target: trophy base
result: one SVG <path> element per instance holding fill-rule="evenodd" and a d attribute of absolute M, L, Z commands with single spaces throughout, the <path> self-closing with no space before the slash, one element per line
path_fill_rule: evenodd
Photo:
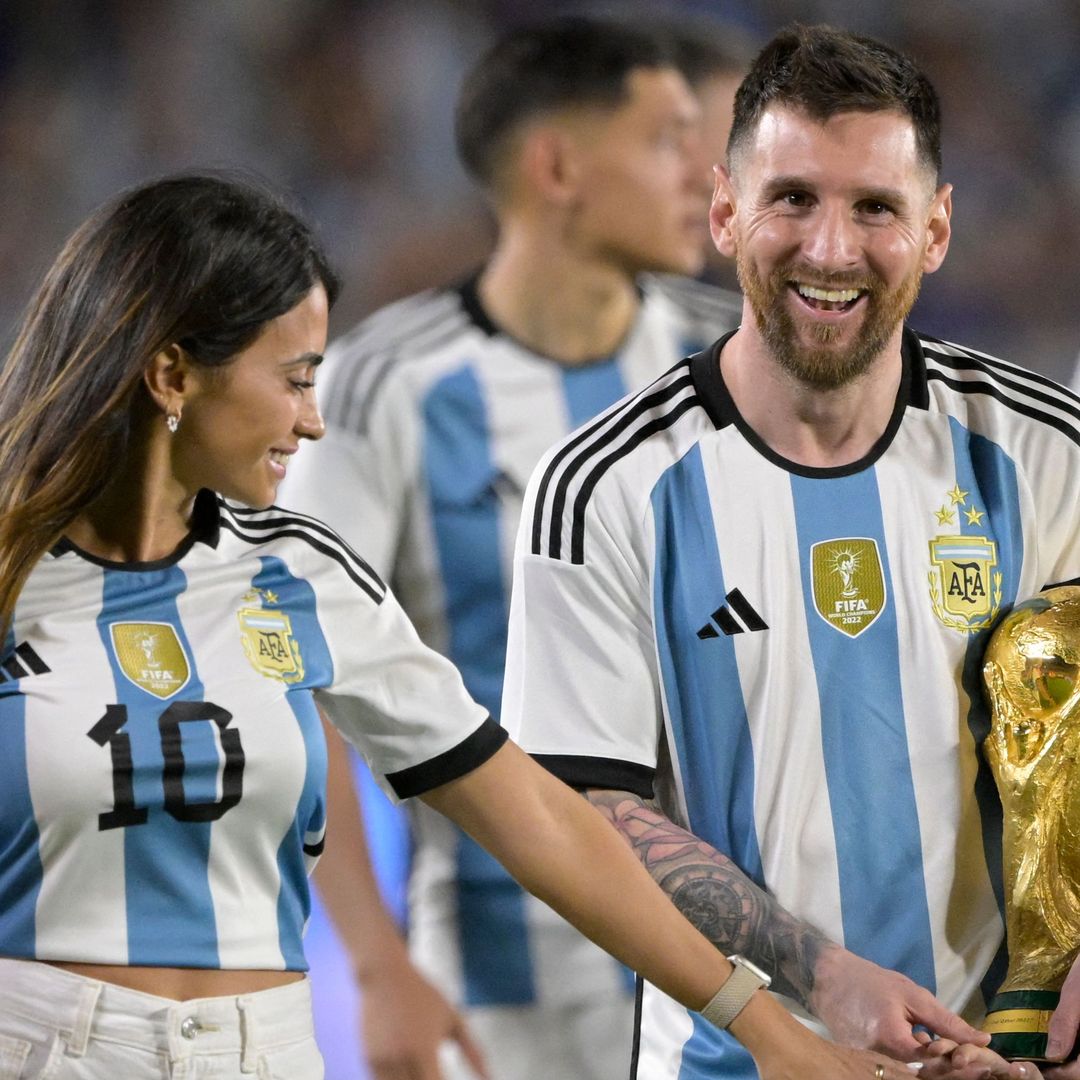
<path fill-rule="evenodd" d="M 1034 990 L 1018 990 L 998 994 L 991 1000 L 987 1016 L 982 1026 L 983 1030 L 991 1034 L 990 1048 L 1008 1060 L 1046 1061 L 1047 1032 L 1050 1020 L 1060 996 L 1057 991 Z"/>

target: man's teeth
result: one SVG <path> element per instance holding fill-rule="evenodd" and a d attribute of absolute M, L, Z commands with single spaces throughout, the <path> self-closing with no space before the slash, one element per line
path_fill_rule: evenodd
<path fill-rule="evenodd" d="M 859 289 L 836 290 L 827 290 L 797 283 L 797 291 L 803 296 L 809 299 L 833 303 L 840 302 L 849 302 L 857 299 L 860 294 Z"/>
<path fill-rule="evenodd" d="M 271 451 L 269 455 L 272 461 L 283 466 L 288 464 L 289 455 L 283 452 Z"/>

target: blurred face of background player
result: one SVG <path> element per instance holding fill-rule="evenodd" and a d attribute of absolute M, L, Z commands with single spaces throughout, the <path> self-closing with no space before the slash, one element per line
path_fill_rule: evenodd
<path fill-rule="evenodd" d="M 627 99 L 614 108 L 581 108 L 561 114 L 556 120 L 566 139 L 565 170 L 560 196 L 564 202 L 566 238 L 582 255 L 609 262 L 628 274 L 651 271 L 696 275 L 702 269 L 708 236 L 709 178 L 702 151 L 701 110 L 685 79 L 673 68 L 635 69 L 627 78 Z"/>
<path fill-rule="evenodd" d="M 751 139 L 734 153 L 730 173 L 720 172 L 711 215 L 713 234 L 720 252 L 736 258 L 740 282 L 761 336 L 774 360 L 804 385 L 825 389 L 844 385 L 865 372 L 884 349 L 899 348 L 900 325 L 916 299 L 923 274 L 937 269 L 944 257 L 949 237 L 950 185 L 936 189 L 932 170 L 919 156 L 913 124 L 907 115 L 895 110 L 841 112 L 822 122 L 793 107 L 774 105 L 767 109 Z"/>
<path fill-rule="evenodd" d="M 326 345 L 328 309 L 327 293 L 317 284 L 295 307 L 267 323 L 253 343 L 218 370 L 193 365 L 187 366 L 181 424 L 170 440 L 174 474 L 187 492 L 194 493 L 204 486 L 251 507 L 263 508 L 272 504 L 291 457 L 304 439 L 319 439 L 325 430 L 314 393 L 315 371 Z"/>

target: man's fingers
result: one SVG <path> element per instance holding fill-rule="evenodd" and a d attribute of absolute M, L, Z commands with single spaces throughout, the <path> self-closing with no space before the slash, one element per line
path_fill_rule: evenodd
<path fill-rule="evenodd" d="M 960 1044 L 972 1044 L 976 1046 L 986 1046 L 990 1039 L 989 1034 L 973 1027 L 958 1016 L 942 1006 L 938 1001 L 928 994 L 919 1004 L 916 1015 L 911 1016 L 912 1023 L 920 1024 L 941 1037 L 951 1039 Z"/>

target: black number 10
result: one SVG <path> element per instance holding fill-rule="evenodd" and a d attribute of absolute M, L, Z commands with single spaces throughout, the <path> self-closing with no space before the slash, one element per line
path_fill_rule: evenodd
<path fill-rule="evenodd" d="M 164 762 L 163 774 L 164 808 L 174 819 L 185 822 L 205 822 L 217 820 L 241 800 L 245 757 L 239 732 L 228 726 L 233 714 L 212 703 L 196 701 L 176 701 L 167 707 L 158 718 L 159 735 Z M 130 736 L 121 730 L 129 719 L 125 705 L 107 705 L 105 714 L 86 734 L 100 746 L 109 745 L 113 770 L 114 810 L 99 814 L 99 831 L 143 824 L 147 821 L 148 809 L 135 806 L 134 800 L 133 767 Z M 221 799 L 209 802 L 187 802 L 183 785 L 185 765 L 180 724 L 196 721 L 211 721 L 217 724 L 224 757 Z"/>

